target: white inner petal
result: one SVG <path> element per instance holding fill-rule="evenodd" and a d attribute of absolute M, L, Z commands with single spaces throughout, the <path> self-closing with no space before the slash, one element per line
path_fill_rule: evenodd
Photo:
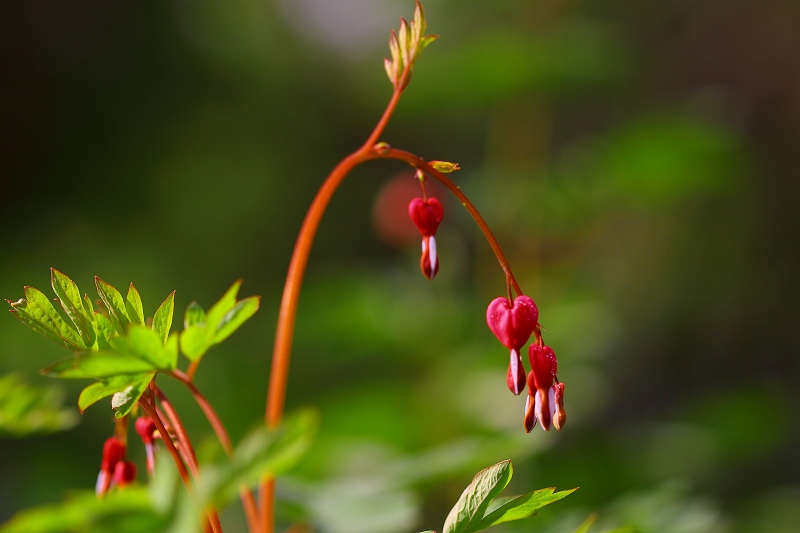
<path fill-rule="evenodd" d="M 431 272 L 435 272 L 438 259 L 437 256 L 437 249 L 435 236 L 429 237 L 430 242 L 429 247 L 430 245 L 429 261 L 430 259 Z"/>

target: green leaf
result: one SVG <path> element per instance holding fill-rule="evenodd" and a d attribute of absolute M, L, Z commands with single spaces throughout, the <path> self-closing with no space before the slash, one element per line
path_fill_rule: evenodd
<path fill-rule="evenodd" d="M 95 326 L 97 334 L 97 348 L 100 350 L 111 350 L 111 340 L 117 337 L 118 335 L 117 331 L 111 321 L 104 315 L 98 312 L 95 312 Z"/>
<path fill-rule="evenodd" d="M 174 303 L 175 291 L 172 291 L 167 297 L 164 302 L 160 305 L 153 318 L 152 325 L 152 329 L 158 333 L 163 342 L 166 342 L 171 328 L 174 310 Z"/>
<path fill-rule="evenodd" d="M 216 327 L 216 332 L 212 342 L 216 344 L 221 342 L 228 337 L 248 319 L 253 316 L 260 306 L 260 297 L 254 296 L 243 299 L 237 302 L 232 309 L 223 315 Z"/>
<path fill-rule="evenodd" d="M 25 324 L 36 331 L 49 337 L 61 345 L 73 351 L 78 351 L 89 348 L 74 328 L 68 325 L 43 293 L 37 289 L 25 286 L 24 290 L 25 298 L 15 302 L 7 301 L 13 309 L 12 313 Z"/>
<path fill-rule="evenodd" d="M 564 491 L 556 492 L 554 488 L 545 488 L 514 498 L 487 515 L 482 519 L 470 525 L 466 532 L 476 532 L 501 523 L 526 518 L 535 515 L 538 509 L 544 506 L 559 500 L 574 492 L 578 488 Z"/>
<path fill-rule="evenodd" d="M 62 408 L 63 394 L 61 390 L 51 387 L 36 387 L 24 382 L 16 373 L 0 377 L 0 437 L 25 437 L 36 434 L 44 434 L 69 429 L 78 423 L 77 413 L 72 409 L 66 409 Z"/>
<path fill-rule="evenodd" d="M 152 363 L 135 356 L 109 352 L 100 351 L 96 352 L 90 352 L 63 360 L 43 369 L 41 373 L 49 376 L 67 379 L 105 379 L 124 374 L 140 374 L 157 370 Z"/>
<path fill-rule="evenodd" d="M 185 312 L 184 324 L 184 328 L 187 329 L 193 326 L 204 324 L 206 321 L 206 316 L 205 312 L 198 302 L 192 301 L 187 308 Z"/>
<path fill-rule="evenodd" d="M 192 302 L 187 308 L 184 321 L 185 329 L 181 334 L 180 347 L 185 356 L 192 361 L 200 359 L 210 347 L 222 341 L 228 337 L 258 310 L 260 303 L 260 297 L 254 296 L 237 301 L 236 297 L 242 281 L 238 279 L 226 292 L 221 299 L 212 306 L 208 313 L 204 313 L 201 307 L 196 302 Z"/>
<path fill-rule="evenodd" d="M 587 518 L 573 533 L 588 533 L 593 525 L 596 521 L 598 517 L 597 514 L 591 513 Z"/>
<path fill-rule="evenodd" d="M 202 469 L 197 493 L 200 505 L 212 504 L 222 506 L 238 497 L 240 485 L 255 486 L 264 475 L 276 476 L 284 473 L 294 466 L 312 445 L 319 423 L 319 417 L 315 411 L 305 410 L 287 418 L 277 430 L 270 431 L 261 426 L 246 436 L 236 449 L 229 462 L 219 465 L 212 465 Z"/>
<path fill-rule="evenodd" d="M 56 269 L 51 268 L 51 285 L 62 307 L 75 326 L 84 342 L 87 347 L 92 347 L 95 343 L 96 334 L 93 325 L 93 313 L 86 311 L 85 307 L 78 288 L 74 281 Z"/>
<path fill-rule="evenodd" d="M 117 331 L 120 335 L 124 335 L 126 328 L 131 321 L 127 314 L 126 304 L 118 290 L 95 275 L 95 283 L 98 293 L 108 312 L 109 318 Z"/>
<path fill-rule="evenodd" d="M 125 390 L 131 387 L 135 388 L 143 380 L 145 376 L 148 376 L 147 383 L 151 380 L 155 373 L 140 374 L 117 376 L 105 381 L 94 383 L 84 388 L 79 397 L 78 402 L 79 409 L 82 413 L 90 406 L 100 400 Z"/>
<path fill-rule="evenodd" d="M 154 512 L 149 494 L 145 488 L 133 486 L 118 491 L 114 491 L 99 499 L 93 491 L 84 491 L 71 495 L 67 501 L 62 503 L 40 506 L 20 512 L 0 528 L 0 533 L 111 533 L 139 533 L 164 531 L 170 519 Z"/>
<path fill-rule="evenodd" d="M 115 417 L 120 418 L 129 414 L 149 385 L 155 375 L 155 371 L 151 373 L 135 376 L 136 379 L 131 381 L 129 385 L 123 389 L 113 394 L 111 404 L 112 408 L 116 410 Z"/>
<path fill-rule="evenodd" d="M 506 460 L 480 471 L 472 480 L 448 515 L 443 528 L 443 533 L 461 533 L 474 530 L 470 528 L 471 523 L 481 520 L 490 502 L 506 487 L 512 476 L 513 471 L 510 460 Z"/>
<path fill-rule="evenodd" d="M 131 322 L 135 324 L 144 324 L 144 314 L 143 307 L 140 295 L 133 283 L 131 283 L 126 297 L 125 307 Z"/>
<path fill-rule="evenodd" d="M 126 336 L 117 337 L 111 340 L 112 350 L 121 354 L 135 357 L 153 364 L 153 369 L 162 370 L 173 370 L 177 362 L 177 340 L 174 341 L 174 353 L 164 345 L 158 333 L 143 325 L 131 325 Z"/>

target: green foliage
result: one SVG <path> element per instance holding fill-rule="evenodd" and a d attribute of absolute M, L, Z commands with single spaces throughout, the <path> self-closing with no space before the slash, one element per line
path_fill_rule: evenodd
<path fill-rule="evenodd" d="M 256 296 L 238 300 L 236 298 L 242 282 L 238 279 L 228 290 L 219 301 L 215 303 L 206 314 L 197 302 L 192 302 L 187 308 L 184 321 L 185 329 L 181 335 L 180 340 L 181 352 L 192 361 L 197 361 L 205 354 L 210 347 L 221 342 L 227 338 L 258 310 L 260 303 L 260 297 Z"/>
<path fill-rule="evenodd" d="M 0 378 L 0 437 L 24 437 L 36 434 L 50 433 L 71 428 L 77 423 L 77 417 L 74 410 L 61 408 L 63 394 L 55 388 L 34 387 L 26 383 L 16 374 L 11 374 Z"/>
<path fill-rule="evenodd" d="M 578 489 L 556 492 L 554 488 L 540 489 L 527 494 L 512 498 L 488 514 L 486 512 L 489 506 L 508 484 L 512 476 L 513 471 L 510 460 L 505 460 L 481 471 L 474 477 L 450 512 L 443 527 L 443 533 L 475 533 L 504 522 L 517 520 L 534 516 L 539 508 L 559 500 Z"/>

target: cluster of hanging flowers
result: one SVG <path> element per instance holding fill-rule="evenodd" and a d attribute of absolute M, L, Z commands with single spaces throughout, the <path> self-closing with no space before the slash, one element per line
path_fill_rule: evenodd
<path fill-rule="evenodd" d="M 525 432 L 530 432 L 538 421 L 546 432 L 553 426 L 559 431 L 567 421 L 563 401 L 564 385 L 557 379 L 557 361 L 554 351 L 543 343 L 536 304 L 528 295 L 518 295 L 512 302 L 509 290 L 509 297 L 497 297 L 487 307 L 486 318 L 489 328 L 503 345 L 511 351 L 506 379 L 509 390 L 516 395 L 522 394 L 527 383 L 528 389 L 524 418 Z M 439 261 L 435 233 L 443 218 L 444 211 L 440 200 L 425 194 L 425 181 L 423 172 L 418 171 L 416 175 L 422 189 L 422 197 L 413 198 L 408 205 L 408 213 L 422 237 L 422 250 L 419 267 L 425 277 L 432 280 L 439 270 Z M 431 165 L 442 173 L 460 169 L 457 164 L 435 161 Z M 526 374 L 521 353 L 533 334 L 535 341 L 528 347 L 528 359 L 531 370 Z"/>
<path fill-rule="evenodd" d="M 135 462 L 127 460 L 127 440 L 123 431 L 122 438 L 116 435 L 108 438 L 103 446 L 101 465 L 96 484 L 96 495 L 102 496 L 114 488 L 120 489 L 136 481 L 137 469 Z M 135 429 L 145 445 L 147 471 L 151 476 L 154 472 L 154 452 L 153 445 L 154 441 L 159 435 L 154 422 L 150 417 L 142 416 L 135 421 Z M 119 426 L 124 429 L 127 424 L 123 424 Z"/>

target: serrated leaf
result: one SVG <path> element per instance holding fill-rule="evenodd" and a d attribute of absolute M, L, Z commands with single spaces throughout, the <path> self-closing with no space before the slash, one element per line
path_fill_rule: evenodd
<path fill-rule="evenodd" d="M 36 331 L 45 335 L 73 351 L 80 351 L 88 347 L 75 329 L 68 325 L 45 295 L 40 291 L 32 287 L 24 287 L 25 298 L 15 302 L 9 302 L 17 318 Z"/>
<path fill-rule="evenodd" d="M 131 322 L 135 324 L 144 324 L 144 314 L 143 307 L 140 295 L 132 282 L 126 295 L 125 308 L 128 316 Z"/>
<path fill-rule="evenodd" d="M 174 303 L 175 291 L 172 291 L 167 297 L 164 302 L 160 305 L 153 318 L 152 325 L 152 329 L 158 333 L 163 342 L 166 342 L 168 338 L 172 323 L 174 311 Z"/>
<path fill-rule="evenodd" d="M 20 438 L 38 434 L 44 434 L 68 429 L 74 426 L 78 421 L 77 413 L 72 409 L 66 409 L 62 407 L 63 391 L 54 388 L 34 386 L 24 381 L 16 373 L 0 377 L 0 437 L 11 437 Z"/>
<path fill-rule="evenodd" d="M 477 474 L 466 488 L 456 504 L 450 512 L 443 527 L 443 533 L 462 533 L 467 531 L 473 521 L 477 522 L 481 520 L 490 502 L 506 487 L 512 476 L 513 471 L 510 460 L 505 460 L 483 470 Z"/>
<path fill-rule="evenodd" d="M 87 312 L 79 290 L 75 282 L 55 268 L 51 268 L 51 285 L 63 309 L 72 322 L 79 333 L 86 347 L 92 347 L 95 343 L 96 334 L 93 325 L 93 319 L 92 314 Z"/>
<path fill-rule="evenodd" d="M 563 498 L 575 491 L 578 488 L 569 490 L 556 492 L 554 488 L 545 488 L 514 498 L 485 516 L 484 518 L 472 524 L 466 531 L 470 533 L 476 532 L 501 523 L 526 518 L 535 515 L 538 509 Z"/>
<path fill-rule="evenodd" d="M 310 447 L 314 439 L 319 423 L 317 412 L 306 410 L 286 418 L 278 429 L 271 431 L 261 426 L 246 436 L 235 450 L 230 462 L 220 465 L 213 465 L 203 469 L 198 484 L 198 493 L 201 503 L 222 506 L 238 497 L 240 485 L 255 486 L 264 475 L 276 476 L 284 473 L 294 466 Z"/>
<path fill-rule="evenodd" d="M 41 374 L 66 379 L 105 379 L 124 374 L 140 374 L 156 370 L 153 363 L 134 356 L 102 351 L 90 352 L 63 360 L 41 370 Z"/>
<path fill-rule="evenodd" d="M 79 397 L 78 402 L 79 409 L 82 413 L 90 406 L 102 399 L 113 395 L 137 384 L 148 375 L 147 384 L 153 378 L 154 372 L 142 375 L 135 374 L 129 375 L 117 376 L 105 381 L 94 383 L 84 388 Z"/>
<path fill-rule="evenodd" d="M 112 408 L 116 410 L 115 417 L 120 418 L 129 414 L 149 385 L 155 375 L 155 371 L 150 373 L 141 375 L 136 377 L 137 379 L 131 381 L 124 389 L 113 394 L 111 404 Z"/>
<path fill-rule="evenodd" d="M 117 331 L 120 335 L 124 335 L 127 327 L 130 323 L 130 319 L 128 316 L 125 301 L 120 293 L 117 289 L 100 278 L 95 275 L 95 284 L 99 295 L 108 312 L 109 318 Z"/>
<path fill-rule="evenodd" d="M 146 488 L 133 486 L 117 491 L 113 491 L 99 499 L 93 491 L 84 491 L 72 494 L 66 502 L 41 506 L 21 511 L 0 528 L 0 533 L 61 533 L 70 532 L 93 533 L 106 533 L 110 531 L 117 533 L 135 533 L 164 531 L 169 523 L 169 515 L 161 516 L 155 512 Z"/>
<path fill-rule="evenodd" d="M 232 309 L 225 313 L 217 324 L 213 342 L 215 344 L 219 343 L 228 337 L 247 320 L 254 315 L 259 308 L 260 304 L 260 297 L 254 296 L 243 299 L 237 302 Z"/>

